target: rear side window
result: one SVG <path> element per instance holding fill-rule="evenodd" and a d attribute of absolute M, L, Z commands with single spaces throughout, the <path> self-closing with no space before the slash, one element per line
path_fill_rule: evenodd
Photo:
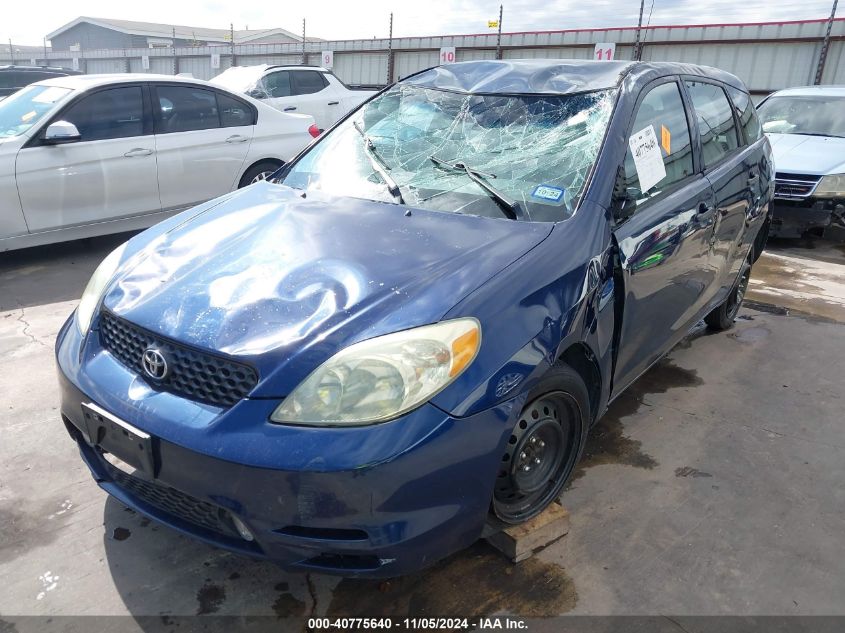
<path fill-rule="evenodd" d="M 259 89 L 264 96 L 275 97 L 286 97 L 292 95 L 291 88 L 290 75 L 289 71 L 280 71 L 269 74 L 262 79 L 262 85 L 263 89 Z"/>
<path fill-rule="evenodd" d="M 329 84 L 323 75 L 316 71 L 304 70 L 302 71 L 291 71 L 293 94 L 298 95 L 311 94 L 321 91 Z"/>
<path fill-rule="evenodd" d="M 90 141 L 140 136 L 144 134 L 142 89 L 138 86 L 132 86 L 103 90 L 83 98 L 59 115 L 59 119 L 73 123 L 81 134 L 81 141 Z"/>
<path fill-rule="evenodd" d="M 762 129 L 757 115 L 756 110 L 748 93 L 733 87 L 728 86 L 728 92 L 739 115 L 740 125 L 743 130 L 747 144 L 752 144 L 762 137 Z"/>
<path fill-rule="evenodd" d="M 655 196 L 693 173 L 693 163 L 689 128 L 683 102 L 678 85 L 674 82 L 661 84 L 650 90 L 639 104 L 631 131 L 633 135 L 651 127 L 657 140 L 665 169 L 666 176 L 644 192 L 630 147 L 626 156 L 624 166 L 624 192 L 622 197 L 631 202 L 640 202 L 651 196 Z"/>
<path fill-rule="evenodd" d="M 245 104 L 239 100 L 220 93 L 216 93 L 219 114 L 222 127 L 248 126 L 254 124 L 254 120 L 253 111 Z"/>
<path fill-rule="evenodd" d="M 718 85 L 696 81 L 685 81 L 686 85 L 690 95 L 695 113 L 701 138 L 704 166 L 708 167 L 717 163 L 738 147 L 738 138 L 732 110 L 724 90 Z"/>
<path fill-rule="evenodd" d="M 178 86 L 162 86 L 156 88 L 158 97 L 157 120 L 157 133 L 171 133 L 210 129 L 220 127 L 220 120 L 215 92 L 199 88 Z"/>

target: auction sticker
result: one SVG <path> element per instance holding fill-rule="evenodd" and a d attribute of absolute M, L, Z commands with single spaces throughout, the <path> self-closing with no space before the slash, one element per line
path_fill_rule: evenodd
<path fill-rule="evenodd" d="M 629 144 L 640 185 L 640 191 L 645 193 L 667 176 L 660 148 L 653 125 L 649 126 L 633 134 L 629 139 Z"/>

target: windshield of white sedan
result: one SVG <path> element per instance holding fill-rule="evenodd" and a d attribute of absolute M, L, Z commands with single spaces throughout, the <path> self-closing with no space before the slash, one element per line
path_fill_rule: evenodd
<path fill-rule="evenodd" d="M 295 188 L 446 211 L 492 217 L 549 221 L 565 219 L 575 209 L 590 170 L 598 154 L 612 108 L 614 91 L 608 90 L 563 96 L 539 95 L 523 96 L 462 94 L 399 84 L 363 106 L 292 166 L 282 182 Z"/>
<path fill-rule="evenodd" d="M 845 137 L 845 97 L 820 96 L 774 96 L 767 100 L 760 106 L 758 113 L 764 132 L 771 133 L 793 134 L 817 136 Z"/>
<path fill-rule="evenodd" d="M 24 133 L 37 123 L 53 108 L 56 103 L 70 93 L 70 89 L 52 86 L 29 86 L 0 101 L 0 138 L 17 136 Z"/>

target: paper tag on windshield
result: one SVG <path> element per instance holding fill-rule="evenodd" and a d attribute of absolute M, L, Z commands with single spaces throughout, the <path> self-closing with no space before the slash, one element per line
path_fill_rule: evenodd
<path fill-rule="evenodd" d="M 629 139 L 629 144 L 638 178 L 641 192 L 646 192 L 667 176 L 660 148 L 653 125 L 650 125 L 642 130 L 633 134 Z"/>

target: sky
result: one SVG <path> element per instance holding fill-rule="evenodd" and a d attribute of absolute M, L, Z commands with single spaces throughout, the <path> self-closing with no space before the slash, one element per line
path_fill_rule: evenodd
<path fill-rule="evenodd" d="M 39 45 L 46 34 L 81 15 L 227 29 L 231 22 L 238 28 L 258 29 L 280 27 L 299 33 L 305 17 L 307 35 L 331 39 L 387 37 L 390 12 L 394 13 L 394 37 L 488 32 L 487 21 L 497 18 L 500 1 L 478 0 L 319 0 L 309 2 L 268 2 L 169 0 L 128 0 L 118 3 L 113 0 L 41 0 L 35 12 L 29 3 L 7 0 L 0 23 L 0 41 L 26 45 Z M 828 18 L 832 0 L 698 0 L 654 0 L 650 24 L 694 24 Z M 546 30 L 636 25 L 639 8 L 638 0 L 504 0 L 503 31 Z M 646 0 L 644 23 L 651 7 L 651 0 Z"/>

